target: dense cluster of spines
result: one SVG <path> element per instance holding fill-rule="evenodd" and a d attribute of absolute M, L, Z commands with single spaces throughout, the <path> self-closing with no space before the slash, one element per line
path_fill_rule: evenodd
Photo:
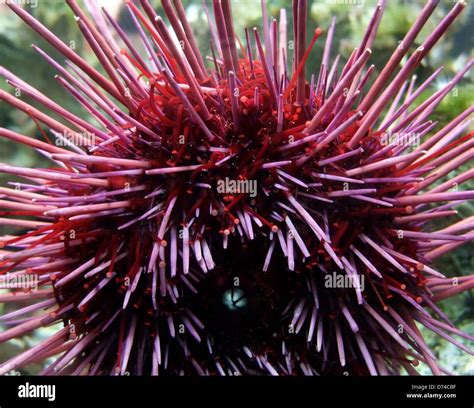
<path fill-rule="evenodd" d="M 473 134 L 468 132 L 472 106 L 433 135 L 437 122 L 430 119 L 435 108 L 472 66 L 472 60 L 445 86 L 415 108 L 412 103 L 435 79 L 441 68 L 417 88 L 412 72 L 466 5 L 460 1 L 397 70 L 438 2 L 429 0 L 416 21 L 377 78 L 372 78 L 374 66 L 366 67 L 386 2 L 379 2 L 362 42 L 342 67 L 330 57 L 336 20 L 330 24 L 318 75 L 307 81 L 306 61 L 323 30 L 317 28 L 308 46 L 306 40 L 307 0 L 293 0 L 294 53 L 287 52 L 286 10 L 270 22 L 262 0 L 263 38 L 257 29 L 246 30 L 244 44 L 235 36 L 230 0 L 212 0 L 213 15 L 204 4 L 212 36 L 210 70 L 201 56 L 180 0 L 161 0 L 174 35 L 146 0 L 125 3 L 141 39 L 142 54 L 108 13 L 87 2 L 89 15 L 73 0 L 68 0 L 80 29 L 108 77 L 99 73 L 26 11 L 13 3 L 9 7 L 67 58 L 66 69 L 37 46 L 32 47 L 56 69 L 58 82 L 97 120 L 99 127 L 77 117 L 3 67 L 0 72 L 10 85 L 65 119 L 66 125 L 1 89 L 0 98 L 29 115 L 48 141 L 48 133 L 62 143 L 44 142 L 1 128 L 0 136 L 39 150 L 58 167 L 46 169 L 30 169 L 1 164 L 0 171 L 27 179 L 11 188 L 0 188 L 3 223 L 29 232 L 2 237 L 0 261 L 2 281 L 23 276 L 37 275 L 39 288 L 0 294 L 0 301 L 29 303 L 0 317 L 7 329 L 0 334 L 2 343 L 58 321 L 65 325 L 53 336 L 0 365 L 1 374 L 57 355 L 43 373 L 90 374 L 308 375 L 347 372 L 357 374 L 392 374 L 404 369 L 411 374 L 419 361 L 427 363 L 435 375 L 443 372 L 416 326 L 420 323 L 470 353 L 452 334 L 474 340 L 473 336 L 458 331 L 435 303 L 474 287 L 473 275 L 449 280 L 430 266 L 433 260 L 473 238 L 473 217 L 433 232 L 430 220 L 456 215 L 456 204 L 474 198 L 474 191 L 451 191 L 451 187 L 472 179 L 472 169 L 440 184 L 434 184 L 473 158 Z M 243 191 L 220 192 L 218 187 L 225 179 L 257 183 L 256 195 Z M 352 278 L 353 288 L 328 288 L 326 279 L 335 273 Z M 412 134 L 425 141 L 415 147 L 403 140 Z"/>

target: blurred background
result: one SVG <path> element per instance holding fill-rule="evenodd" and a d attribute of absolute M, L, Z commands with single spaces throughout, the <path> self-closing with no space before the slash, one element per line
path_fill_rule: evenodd
<path fill-rule="evenodd" d="M 87 113 L 59 85 L 54 78 L 55 71 L 30 47 L 33 43 L 41 47 L 58 61 L 63 62 L 64 58 L 40 38 L 3 4 L 9 0 L 0 2 L 0 64 L 34 86 L 67 109 L 87 119 Z M 337 19 L 332 58 L 338 53 L 345 62 L 352 50 L 359 45 L 377 2 L 373 0 L 309 0 L 308 40 L 317 26 L 326 31 L 334 15 Z M 471 2 L 442 39 L 431 51 L 416 72 L 419 84 L 443 64 L 445 68 L 434 84 L 417 99 L 416 104 L 421 103 L 441 87 L 472 58 L 474 41 L 474 8 Z M 422 9 L 425 2 L 421 0 L 389 0 L 373 48 L 371 62 L 379 72 Z M 97 68 L 97 63 L 91 51 L 84 42 L 69 7 L 62 0 L 16 0 L 66 43 L 74 46 L 76 51 Z M 448 94 L 435 113 L 439 129 L 474 102 L 474 86 L 471 70 L 454 91 Z M 425 331 L 430 344 L 440 357 L 441 364 L 455 374 L 474 375 L 474 359 L 470 356 L 463 354 L 451 344 Z M 474 292 L 470 291 L 441 303 L 442 309 L 461 330 L 474 334 Z M 29 167 L 48 167 L 48 161 L 34 150 L 0 139 L 0 162 Z M 445 256 L 437 262 L 436 268 L 449 276 L 474 273 L 474 244 L 468 244 Z M 232 0 L 233 18 L 237 35 L 243 38 L 244 28 L 261 27 L 261 6 L 259 0 Z M 182 0 L 203 55 L 210 55 L 209 46 L 210 33 L 205 13 L 205 8 L 201 0 Z M 13 109 L 4 102 L 0 100 L 0 125 L 31 137 L 42 138 L 30 116 Z M 138 44 L 136 31 L 122 0 L 99 0 L 101 4 L 115 17 L 134 43 Z M 46 328 L 39 331 L 32 336 L 0 345 L 0 362 L 47 335 L 50 329 Z M 440 4 L 416 40 L 416 47 L 431 32 L 454 4 L 453 0 L 441 0 Z M 291 14 L 291 0 L 267 0 L 269 16 L 278 18 L 280 9 L 285 8 Z M 316 45 L 310 56 L 308 72 L 315 72 L 324 44 L 324 36 Z M 459 218 L 465 218 L 474 214 L 474 204 L 470 202 L 458 206 Z M 157 12 L 166 20 L 159 0 L 150 0 Z M 0 185 L 4 186 L 13 178 L 0 175 Z M 42 367 L 33 367 L 21 374 L 36 374 Z M 474 189 L 473 180 L 459 188 Z M 211 0 L 206 0 L 205 4 L 213 15 Z M 431 374 L 427 367 L 420 367 L 422 374 Z M 0 87 L 12 92 L 2 79 Z M 0 225 L 0 235 L 6 232 L 5 228 Z M 290 17 L 288 31 L 292 33 Z M 28 103 L 37 104 L 29 99 Z M 472 165 L 472 161 L 463 168 Z"/>

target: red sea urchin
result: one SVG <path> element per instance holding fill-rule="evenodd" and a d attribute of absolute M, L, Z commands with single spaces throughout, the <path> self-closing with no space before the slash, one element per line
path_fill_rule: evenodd
<path fill-rule="evenodd" d="M 3 67 L 0 72 L 9 84 L 64 119 L 66 125 L 1 89 L 0 98 L 29 115 L 46 137 L 49 132 L 59 143 L 47 143 L 1 128 L 0 136 L 40 150 L 57 166 L 43 170 L 1 165 L 0 171 L 26 179 L 13 189 L 1 188 L 2 223 L 28 231 L 3 237 L 0 261 L 2 283 L 25 279 L 34 282 L 37 287 L 0 294 L 0 302 L 29 302 L 0 317 L 7 329 L 0 334 L 1 343 L 59 321 L 63 326 L 54 335 L 0 365 L 1 374 L 56 355 L 43 373 L 106 375 L 114 374 L 287 375 L 340 374 L 397 374 L 404 368 L 410 375 L 421 360 L 437 375 L 443 372 L 416 325 L 421 324 L 470 353 L 452 334 L 474 340 L 473 336 L 458 331 L 435 303 L 474 287 L 474 275 L 448 279 L 430 266 L 433 260 L 473 238 L 473 217 L 434 232 L 429 221 L 455 214 L 453 207 L 474 197 L 474 191 L 450 191 L 452 186 L 473 178 L 472 169 L 440 184 L 434 184 L 473 158 L 473 133 L 466 133 L 472 106 L 436 132 L 431 113 L 473 64 L 472 60 L 445 86 L 415 108 L 413 102 L 439 73 L 439 69 L 418 87 L 409 76 L 466 5 L 459 1 L 415 51 L 409 49 L 439 2 L 430 0 L 376 79 L 371 77 L 370 51 L 386 2 L 379 2 L 362 42 L 342 67 L 330 57 L 335 23 L 330 24 L 318 75 L 308 82 L 305 62 L 322 30 L 317 27 L 308 47 L 306 38 L 307 0 L 293 0 L 294 53 L 287 54 L 286 10 L 269 23 L 263 0 L 263 38 L 255 28 L 240 42 L 234 33 L 230 0 L 213 0 L 214 19 L 206 8 L 213 40 L 210 70 L 201 56 L 180 0 L 161 0 L 177 41 L 146 0 L 125 2 L 146 53 L 141 55 L 112 16 L 87 1 L 88 13 L 73 0 L 68 1 L 80 29 L 108 77 L 98 72 L 20 6 L 6 3 L 22 19 L 67 58 L 68 70 L 35 45 L 34 49 L 58 71 L 57 80 L 97 121 L 98 125 L 74 115 Z M 425 140 L 419 146 L 405 141 L 410 134 Z"/>

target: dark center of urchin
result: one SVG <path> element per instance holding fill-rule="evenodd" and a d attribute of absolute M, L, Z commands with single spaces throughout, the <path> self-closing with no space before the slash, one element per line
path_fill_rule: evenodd
<path fill-rule="evenodd" d="M 292 280 L 289 274 L 274 270 L 267 273 L 256 274 L 255 270 L 261 269 L 259 262 L 259 250 L 255 244 L 248 248 L 236 248 L 234 244 L 228 253 L 222 253 L 221 265 L 213 271 L 213 275 L 202 281 L 199 290 L 202 296 L 194 298 L 192 302 L 194 310 L 206 318 L 206 329 L 219 340 L 219 346 L 230 349 L 244 346 L 246 342 L 254 343 L 258 341 L 263 349 L 269 339 L 277 336 L 280 338 L 285 335 L 282 320 L 284 308 L 294 294 L 295 286 L 290 284 Z"/>

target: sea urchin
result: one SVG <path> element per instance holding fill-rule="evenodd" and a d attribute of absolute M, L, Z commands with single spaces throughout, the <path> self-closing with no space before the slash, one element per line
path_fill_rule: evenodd
<path fill-rule="evenodd" d="M 6 312 L 0 321 L 7 329 L 0 334 L 1 343 L 57 322 L 63 324 L 55 334 L 0 365 L 0 374 L 55 356 L 42 374 L 135 375 L 230 375 L 397 374 L 403 369 L 412 374 L 419 361 L 426 363 L 436 375 L 443 372 L 419 330 L 420 324 L 470 353 L 453 335 L 474 338 L 456 329 L 435 303 L 474 287 L 474 275 L 449 279 L 431 267 L 435 259 L 473 238 L 473 218 L 458 221 L 441 230 L 434 230 L 429 221 L 454 215 L 457 203 L 474 198 L 474 191 L 454 191 L 450 188 L 473 178 L 472 168 L 443 183 L 443 178 L 473 158 L 473 135 L 468 129 L 472 106 L 439 130 L 432 112 L 472 66 L 472 59 L 451 81 L 416 107 L 413 102 L 435 79 L 440 69 L 418 86 L 410 75 L 466 5 L 460 0 L 415 50 L 413 43 L 439 2 L 429 0 L 400 44 L 376 78 L 370 62 L 371 49 L 386 3 L 380 0 L 360 45 L 343 65 L 331 56 L 335 19 L 325 33 L 318 27 L 307 42 L 307 0 L 293 0 L 293 47 L 288 47 L 286 10 L 270 21 L 263 1 L 263 35 L 255 28 L 246 32 L 242 43 L 234 31 L 230 0 L 212 0 L 212 11 L 205 6 L 212 38 L 210 58 L 203 59 L 180 0 L 161 0 L 170 26 L 161 19 L 146 0 L 125 2 L 142 43 L 134 45 L 109 13 L 87 0 L 87 12 L 74 0 L 67 0 L 83 35 L 102 68 L 100 73 L 19 5 L 6 3 L 14 12 L 67 59 L 65 68 L 36 45 L 32 46 L 57 72 L 56 79 L 96 120 L 78 117 L 1 66 L 0 73 L 10 85 L 64 120 L 60 121 L 1 89 L 0 98 L 31 117 L 47 141 L 41 141 L 1 127 L 0 136 L 31 147 L 45 154 L 56 167 L 33 169 L 1 164 L 0 171 L 26 180 L 1 189 L 2 224 L 14 227 L 19 234 L 1 237 L 0 282 L 6 287 L 13 282 L 30 282 L 20 289 L 1 292 L 0 303 L 27 304 Z M 326 40 L 318 74 L 309 76 L 306 62 L 319 36 Z"/>

